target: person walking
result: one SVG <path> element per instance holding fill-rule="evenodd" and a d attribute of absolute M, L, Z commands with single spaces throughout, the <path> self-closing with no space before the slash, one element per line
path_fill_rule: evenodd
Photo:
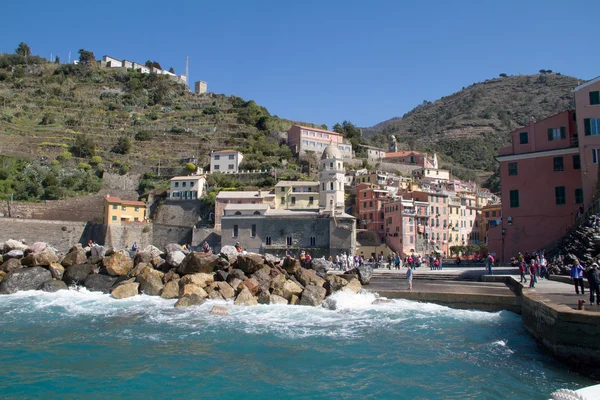
<path fill-rule="evenodd" d="M 570 272 L 570 276 L 573 281 L 575 288 L 576 294 L 579 295 L 579 286 L 581 289 L 581 295 L 585 294 L 583 279 L 584 272 L 583 267 L 577 259 L 576 260 L 572 267 Z"/>
<path fill-rule="evenodd" d="M 485 262 L 487 273 L 490 275 L 494 274 L 493 273 L 493 269 L 494 257 L 490 254 L 489 254 L 486 259 L 486 264 Z"/>
<path fill-rule="evenodd" d="M 526 274 L 526 267 L 524 262 L 521 262 L 519 266 L 520 276 L 521 279 L 520 280 L 521 283 L 527 283 Z"/>
<path fill-rule="evenodd" d="M 408 282 L 408 289 L 412 291 L 413 285 L 412 286 L 413 278 L 413 272 L 412 268 L 409 267 L 407 270 L 406 274 L 406 278 Z"/>
<path fill-rule="evenodd" d="M 535 283 L 537 283 L 537 275 L 538 265 L 533 258 L 532 260 L 531 258 L 529 272 L 530 270 L 530 283 L 529 288 L 535 288 Z"/>
<path fill-rule="evenodd" d="M 600 305 L 600 271 L 599 267 L 597 263 L 593 263 L 586 273 L 586 277 L 588 281 L 589 285 L 590 297 L 590 305 L 594 304 L 594 297 L 597 305 Z"/>

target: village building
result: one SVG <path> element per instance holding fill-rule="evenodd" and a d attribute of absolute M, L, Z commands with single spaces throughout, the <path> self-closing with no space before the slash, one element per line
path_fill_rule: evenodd
<path fill-rule="evenodd" d="M 316 157 L 320 157 L 324 151 L 328 146 L 332 145 L 338 148 L 344 159 L 351 159 L 353 156 L 353 150 L 349 141 L 343 138 L 343 134 L 323 129 L 298 125 L 293 125 L 288 131 L 287 140 L 288 145 L 295 155 L 315 154 Z"/>
<path fill-rule="evenodd" d="M 274 192 L 276 199 L 276 209 L 319 209 L 319 182 L 297 181 L 280 181 L 275 185 Z"/>
<path fill-rule="evenodd" d="M 139 201 L 123 200 L 118 197 L 107 195 L 104 198 L 104 224 L 110 225 L 112 224 L 135 223 L 146 223 L 146 203 Z"/>
<path fill-rule="evenodd" d="M 243 155 L 241 152 L 234 150 L 222 150 L 218 151 L 215 151 L 211 153 L 210 169 L 211 173 L 219 172 L 228 173 L 236 173 L 239 171 L 239 167 L 243 160 Z"/>
<path fill-rule="evenodd" d="M 360 183 L 356 188 L 356 206 L 358 218 L 357 224 L 360 229 L 365 229 L 372 232 L 376 232 L 381 242 L 385 237 L 385 219 L 383 207 L 386 202 L 389 195 L 389 190 L 382 189 L 378 186 L 371 183 Z"/>
<path fill-rule="evenodd" d="M 206 189 L 206 179 L 204 175 L 192 175 L 188 176 L 177 176 L 170 179 L 170 188 L 168 192 L 168 198 L 172 200 L 195 200 L 201 198 Z"/>
<path fill-rule="evenodd" d="M 276 194 L 270 192 L 266 190 L 260 190 L 258 191 L 220 191 L 216 197 L 215 202 L 215 230 L 220 233 L 221 229 L 221 219 L 225 214 L 225 208 L 230 204 L 245 204 L 258 205 L 265 204 L 269 206 L 269 208 L 276 208 L 275 201 Z"/>

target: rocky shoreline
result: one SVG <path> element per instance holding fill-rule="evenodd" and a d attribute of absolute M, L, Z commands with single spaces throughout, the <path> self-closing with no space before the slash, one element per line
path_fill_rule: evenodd
<path fill-rule="evenodd" d="M 61 254 L 44 242 L 37 242 L 29 246 L 14 239 L 0 245 L 0 294 L 8 294 L 26 290 L 37 290 L 52 292 L 78 286 L 108 294 L 118 300 L 142 294 L 177 300 L 174 307 L 184 307 L 202 304 L 209 299 L 232 300 L 235 305 L 250 306 L 261 304 L 283 304 L 313 306 L 320 306 L 328 296 L 340 290 L 358 293 L 364 284 L 368 284 L 372 273 L 371 269 L 367 267 L 351 271 L 343 277 L 326 273 L 331 267 L 329 260 L 315 259 L 303 267 L 298 260 L 288 257 L 281 259 L 269 254 L 240 253 L 232 246 L 225 246 L 219 255 L 187 251 L 177 244 L 168 244 L 163 251 L 151 245 L 138 252 L 105 248 L 99 245 L 84 247 L 78 244 L 71 248 L 67 254 Z M 227 314 L 227 308 L 215 305 L 211 312 L 215 314 Z"/>

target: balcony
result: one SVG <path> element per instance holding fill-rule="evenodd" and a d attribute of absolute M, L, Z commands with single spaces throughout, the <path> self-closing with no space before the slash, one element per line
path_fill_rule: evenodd
<path fill-rule="evenodd" d="M 578 136 L 571 136 L 570 139 L 570 147 L 573 148 L 579 147 L 579 145 Z"/>

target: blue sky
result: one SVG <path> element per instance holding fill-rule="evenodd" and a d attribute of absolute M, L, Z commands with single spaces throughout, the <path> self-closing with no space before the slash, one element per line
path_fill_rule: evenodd
<path fill-rule="evenodd" d="M 600 53 L 598 47 L 600 0 L 553 1 L 521 0 L 494 1 L 490 0 L 388 0 L 311 0 L 289 1 L 278 0 L 162 1 L 71 1 L 54 2 L 21 0 L 3 4 L 2 29 L 0 52 L 12 52 L 20 41 L 28 42 L 34 54 L 50 57 L 51 53 L 66 61 L 71 50 L 73 60 L 80 48 L 93 51 L 98 59 L 104 54 L 136 61 L 156 60 L 165 68 L 173 66 L 179 74 L 184 72 L 186 55 L 190 57 L 190 80 L 206 80 L 210 91 L 253 99 L 280 117 L 332 126 L 336 121 L 349 120 L 359 126 L 370 126 L 395 116 L 400 116 L 425 100 L 435 100 L 476 82 L 495 77 L 500 73 L 529 74 L 545 68 L 587 80 L 600 75 Z"/>

